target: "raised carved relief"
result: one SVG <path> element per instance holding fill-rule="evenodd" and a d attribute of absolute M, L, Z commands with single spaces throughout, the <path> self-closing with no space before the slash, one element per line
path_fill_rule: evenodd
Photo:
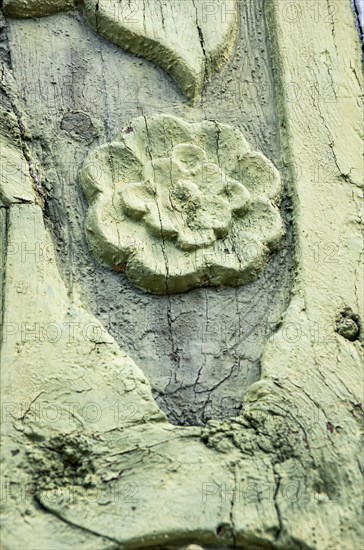
<path fill-rule="evenodd" d="M 278 172 L 273 165 L 263 154 L 253 151 L 240 131 L 213 121 L 189 123 L 171 116 L 157 115 L 150 117 L 137 117 L 123 130 L 114 142 L 99 147 L 86 158 L 81 174 L 81 181 L 89 203 L 86 230 L 91 249 L 99 260 L 116 270 L 125 271 L 135 286 L 153 293 L 181 292 L 197 286 L 235 286 L 247 283 L 259 276 L 271 251 L 275 249 L 283 233 L 282 220 L 277 206 L 281 190 L 281 180 Z"/>
<path fill-rule="evenodd" d="M 159 0 L 148 2 L 138 0 L 130 4 L 125 2 L 118 4 L 109 0 L 84 0 L 85 14 L 90 24 L 103 36 L 124 49 L 154 62 L 168 72 L 176 81 L 188 98 L 193 101 L 200 95 L 203 85 L 211 76 L 228 58 L 235 41 L 237 22 L 236 0 L 226 0 L 220 3 L 197 2 L 193 0 L 174 0 L 166 2 Z"/>
<path fill-rule="evenodd" d="M 5 21 L 1 12 L 15 5 L 23 15 L 43 15 L 73 4 L 67 0 L 2 0 L 0 12 L 0 65 L 0 126 L 0 234 L 2 453 L 1 503 L 3 518 L 2 547 L 9 549 L 60 548 L 99 550 L 138 548 L 182 549 L 187 548 L 355 549 L 362 547 L 362 345 L 363 341 L 361 221 L 362 169 L 360 158 L 362 86 L 360 54 L 350 2 L 239 2 L 239 39 L 229 69 L 214 80 L 196 109 L 188 108 L 176 90 L 163 91 L 164 74 L 126 54 L 83 25 L 81 0 L 75 0 L 75 11 L 45 20 Z M 236 285 L 262 275 L 251 284 L 235 289 L 198 288 L 182 294 L 157 296 L 133 289 L 124 276 L 93 261 L 85 243 L 83 219 L 88 209 L 87 237 L 98 259 L 114 269 L 125 270 L 134 284 L 151 292 L 172 292 L 198 285 Z M 102 6 L 124 7 L 123 18 L 134 18 L 137 0 L 101 0 L 91 3 L 98 33 L 120 32 L 120 20 L 102 19 Z M 278 172 L 261 153 L 253 151 L 237 128 L 281 167 L 289 191 L 279 212 L 278 207 L 282 186 Z M 195 0 L 197 8 L 203 4 L 224 23 L 229 0 Z M 144 13 L 163 4 L 189 10 L 190 0 L 145 0 Z M 142 112 L 169 112 L 207 122 L 191 123 L 163 115 L 134 119 Z M 118 92 L 140 81 L 140 91 L 130 104 Z M 87 209 L 74 172 L 84 162 L 80 176 L 89 204 Z M 180 16 L 176 46 L 191 26 Z M 173 15 L 161 16 L 168 35 L 174 30 Z M 132 121 L 112 143 L 120 120 Z M 267 257 L 278 245 L 280 249 L 262 274 Z M 286 97 L 293 84 L 299 86 L 299 97 Z M 281 214 L 288 228 L 283 247 Z M 161 60 L 165 50 L 152 43 Z M 327 85 L 336 101 L 327 99 Z M 132 46 L 143 39 L 133 35 Z"/>
<path fill-rule="evenodd" d="M 194 0 L 171 0 L 167 2 L 160 0 L 149 2 L 138 0 L 131 2 L 116 2 L 108 0 L 82 0 L 81 4 L 87 21 L 99 34 L 125 50 L 149 60 L 161 67 L 173 77 L 188 99 L 193 102 L 198 99 L 205 83 L 228 59 L 235 42 L 237 27 L 237 11 L 236 0 L 226 0 L 220 3 L 199 2 Z M 71 10 L 75 0 L 4 0 L 4 12 L 11 17 L 26 17 L 51 15 L 57 12 Z"/>

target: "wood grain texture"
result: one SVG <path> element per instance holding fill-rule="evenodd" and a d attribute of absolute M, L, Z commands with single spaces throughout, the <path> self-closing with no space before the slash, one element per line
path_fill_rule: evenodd
<path fill-rule="evenodd" d="M 359 194 L 362 181 L 359 146 L 363 135 L 360 52 L 349 2 L 268 2 L 264 21 L 248 2 L 242 4 L 242 40 L 231 63 L 205 93 L 198 114 L 188 106 L 172 83 L 168 93 L 158 88 L 163 73 L 151 65 L 129 57 L 84 28 L 78 13 L 40 21 L 10 21 L 9 46 L 0 52 L 23 95 L 21 107 L 9 109 L 24 126 L 21 140 L 13 142 L 32 159 L 45 197 L 37 189 L 36 204 L 15 203 L 7 205 L 4 329 L 2 344 L 2 399 L 6 401 L 2 446 L 4 526 L 3 544 L 6 549 L 88 548 L 98 550 L 125 548 L 180 549 L 193 542 L 207 548 L 298 550 L 360 550 L 362 543 L 362 361 L 363 328 Z M 261 286 L 235 293 L 198 291 L 152 301 L 94 263 L 82 235 L 85 205 L 75 172 L 89 150 L 114 137 L 120 128 L 136 111 L 173 113 L 192 121 L 205 116 L 235 123 L 249 134 L 249 140 L 280 166 L 285 179 L 287 198 L 283 211 L 294 228 L 294 243 L 271 262 Z M 186 349 L 194 334 L 214 321 L 219 331 L 227 313 L 235 328 L 244 304 L 246 319 L 276 319 L 274 314 L 284 308 L 283 316 L 271 337 L 250 343 L 253 363 L 245 363 L 251 386 L 237 378 L 231 395 L 224 389 L 214 404 L 228 395 L 222 420 L 216 405 L 204 426 L 173 426 L 153 401 L 151 386 L 174 422 L 206 421 L 208 406 L 189 412 L 191 394 L 183 397 L 181 381 L 177 379 L 177 398 L 164 392 L 172 372 L 187 376 L 196 357 L 195 381 L 200 358 L 193 348 L 181 371 L 165 358 L 172 352 Z M 271 102 L 243 100 L 236 105 L 214 93 L 244 63 L 245 40 L 253 81 L 260 74 L 261 58 L 257 51 L 266 22 L 269 29 L 268 73 L 274 68 L 275 93 Z M 136 106 L 118 98 L 124 74 L 141 79 Z M 216 376 L 218 390 L 222 369 L 212 349 L 207 384 Z M 237 346 L 227 340 L 227 355 L 237 357 Z M 37 332 L 36 322 L 45 323 L 49 333 Z M 242 410 L 229 409 L 237 395 Z M 349 318 L 357 330 L 342 330 Z M 53 323 L 65 328 L 59 340 Z M 226 98 L 237 97 L 226 84 Z M 154 343 L 162 348 L 151 360 Z M 69 322 L 76 323 L 74 335 L 70 337 Z M 17 254 L 12 253 L 21 242 L 26 246 Z M 290 285 L 291 252 L 294 280 Z M 153 87 L 148 91 L 143 75 Z M 10 86 L 9 97 L 18 95 Z M 107 84 L 111 74 L 116 84 Z M 247 318 L 249 308 L 256 316 Z"/>
<path fill-rule="evenodd" d="M 43 171 L 43 183 L 48 195 L 46 212 L 52 226 L 61 260 L 60 267 L 70 291 L 76 286 L 83 295 L 85 303 L 123 347 L 142 367 L 151 382 L 157 401 L 175 424 L 205 423 L 207 419 L 228 417 L 240 410 L 246 389 L 259 378 L 261 354 L 268 339 L 278 324 L 288 302 L 290 283 L 290 235 L 288 201 L 283 202 L 282 211 L 286 221 L 287 243 L 271 260 L 267 269 L 257 281 L 234 290 L 197 289 L 187 293 L 168 297 L 149 296 L 134 289 L 125 276 L 100 267 L 95 261 L 85 242 L 84 223 L 87 207 L 78 178 L 78 170 L 89 151 L 111 139 L 137 115 L 172 114 L 194 121 L 205 119 L 221 121 L 241 129 L 254 148 L 263 152 L 280 168 L 279 142 L 273 97 L 273 86 L 262 6 L 260 2 L 240 3 L 239 28 L 235 54 L 225 68 L 215 76 L 203 95 L 200 105 L 192 108 L 166 74 L 152 64 L 129 55 L 100 37 L 85 25 L 77 13 L 54 16 L 48 19 L 10 22 L 10 43 L 14 73 L 22 92 L 23 108 L 30 134 L 32 151 Z"/>

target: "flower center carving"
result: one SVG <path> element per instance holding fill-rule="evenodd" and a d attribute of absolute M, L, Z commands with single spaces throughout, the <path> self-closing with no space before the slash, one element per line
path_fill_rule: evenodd
<path fill-rule="evenodd" d="M 135 220 L 142 218 L 151 233 L 173 241 L 183 250 L 191 250 L 213 244 L 216 240 L 227 235 L 231 226 L 233 213 L 242 213 L 250 203 L 250 192 L 239 182 L 226 176 L 217 164 L 208 161 L 207 153 L 200 147 L 186 143 L 174 146 L 169 157 L 148 161 L 143 170 L 144 182 L 131 184 L 122 188 L 121 193 L 125 210 Z"/>
<path fill-rule="evenodd" d="M 138 117 L 118 136 L 117 140 L 93 151 L 86 160 L 81 173 L 81 180 L 90 205 L 86 223 L 86 231 L 91 248 L 100 261 L 116 270 L 125 271 L 136 286 L 150 292 L 164 293 L 184 291 L 197 286 L 208 285 L 220 286 L 244 284 L 258 277 L 264 268 L 269 253 L 276 248 L 283 234 L 283 226 L 278 207 L 281 183 L 278 171 L 264 155 L 253 151 L 239 130 L 215 122 L 187 123 L 180 119 L 165 115 L 157 115 L 149 118 Z"/>

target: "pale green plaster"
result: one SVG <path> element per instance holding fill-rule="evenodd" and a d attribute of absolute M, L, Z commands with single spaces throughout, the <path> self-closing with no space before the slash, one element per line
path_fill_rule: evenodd
<path fill-rule="evenodd" d="M 31 203 L 35 201 L 35 182 L 30 175 L 35 173 L 34 166 L 31 159 L 28 154 L 28 149 L 24 142 L 24 137 L 25 129 L 22 125 L 17 109 L 18 93 L 13 77 L 10 71 L 3 65 L 0 69 L 0 93 L 4 94 L 5 100 L 0 107 L 0 201 L 7 206 L 14 203 Z"/>
<path fill-rule="evenodd" d="M 135 286 L 151 292 L 164 293 L 182 292 L 197 286 L 236 286 L 250 282 L 259 276 L 265 266 L 268 254 L 276 248 L 283 234 L 283 225 L 277 206 L 282 186 L 278 171 L 264 155 L 253 151 L 241 133 L 234 128 L 215 122 L 187 123 L 176 117 L 157 115 L 134 119 L 122 132 L 118 141 L 97 148 L 86 159 L 81 175 L 82 184 L 90 204 L 86 225 L 87 235 L 94 254 L 102 261 L 117 271 L 125 271 Z"/>
<path fill-rule="evenodd" d="M 82 0 L 82 5 L 86 17 L 91 26 L 100 34 L 125 50 L 154 62 L 165 70 L 174 78 L 185 94 L 193 103 L 199 98 L 204 85 L 221 66 L 228 60 L 235 42 L 237 27 L 237 13 L 236 0 L 226 0 L 217 6 L 210 3 L 189 0 L 166 2 L 159 0 L 148 2 L 141 0 L 134 0 L 130 3 L 111 0 Z M 74 0 L 4 0 L 4 13 L 10 17 L 33 17 L 51 15 L 58 12 L 70 10 L 75 4 Z"/>
<path fill-rule="evenodd" d="M 0 163 L 1 167 L 0 182 L 0 194 L 2 202 L 6 205 L 19 202 L 34 202 L 35 196 L 33 189 L 33 182 L 30 176 L 28 163 L 19 149 L 10 141 L 3 136 L 0 136 Z"/>
<path fill-rule="evenodd" d="M 362 544 L 362 404 L 361 331 L 355 341 L 336 331 L 338 315 L 350 311 L 362 323 L 361 212 L 359 204 L 362 169 L 360 160 L 362 131 L 360 57 L 349 3 L 328 2 L 336 10 L 336 18 L 325 24 L 332 12 L 325 12 L 318 28 L 312 24 L 312 2 L 302 2 L 298 21 L 281 16 L 281 2 L 272 3 L 268 14 L 278 88 L 278 104 L 281 120 L 282 153 L 286 163 L 302 167 L 302 179 L 291 178 L 289 190 L 293 200 L 296 246 L 296 278 L 291 303 L 274 338 L 267 346 L 262 361 L 262 380 L 250 387 L 240 417 L 222 422 L 210 421 L 204 428 L 171 426 L 152 400 L 150 385 L 138 367 L 124 354 L 100 323 L 84 309 L 76 294 L 67 290 L 59 273 L 50 232 L 45 229 L 41 207 L 31 204 L 9 204 L 7 210 L 3 329 L 1 378 L 2 396 L 14 405 L 3 422 L 3 487 L 13 488 L 4 503 L 3 545 L 7 549 L 84 548 L 102 550 L 121 548 L 178 548 L 193 541 L 202 546 L 292 550 L 357 549 Z M 316 242 L 339 244 L 336 266 L 314 255 Z M 310 86 L 317 81 L 321 90 L 330 76 L 337 101 L 319 103 Z M 310 177 L 313 164 L 318 162 L 327 157 L 335 178 L 316 181 Z M 44 322 L 48 330 L 61 327 L 61 339 L 53 332 L 46 338 L 22 331 L 22 323 L 33 325 Z M 284 93 L 291 81 L 301 82 L 305 101 L 287 102 Z M 135 417 L 115 416 L 110 403 L 128 404 L 129 400 L 137 407 Z M 97 333 L 75 331 L 70 341 L 68 323 L 93 324 Z M 83 406 L 95 401 L 103 413 L 96 422 Z M 124 483 L 139 490 L 136 503 L 125 500 Z M 43 414 L 51 404 L 58 405 L 61 415 L 56 421 Z M 13 252 L 21 242 L 34 253 L 24 256 Z M 298 330 L 299 339 L 286 337 L 291 326 Z M 324 338 L 311 335 L 317 324 Z M 69 413 L 69 403 L 76 402 L 76 410 Z M 28 486 L 28 494 L 13 491 Z M 37 245 L 47 252 L 37 255 Z M 58 498 L 51 489 L 59 488 Z"/>
<path fill-rule="evenodd" d="M 228 59 L 235 41 L 237 26 L 236 0 L 225 0 L 216 10 L 213 4 L 191 0 L 165 2 L 158 0 L 147 2 L 136 0 L 130 4 L 126 3 L 117 3 L 107 0 L 84 0 L 85 14 L 90 24 L 104 37 L 128 51 L 154 62 L 171 74 L 188 98 L 194 102 L 200 95 L 204 84 L 221 65 Z"/>

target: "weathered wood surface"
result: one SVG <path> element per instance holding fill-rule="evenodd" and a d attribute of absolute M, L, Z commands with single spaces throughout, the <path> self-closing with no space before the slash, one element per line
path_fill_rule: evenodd
<path fill-rule="evenodd" d="M 1 55 L 8 72 L 3 72 L 1 140 L 9 136 L 29 170 L 34 198 L 17 196 L 10 188 L 0 212 L 6 219 L 2 347 L 3 461 L 4 548 L 178 548 L 193 541 L 207 547 L 360 550 L 363 533 L 360 526 L 363 466 L 360 461 L 362 425 L 362 365 L 360 359 L 362 335 L 360 210 L 358 206 L 362 175 L 359 161 L 362 132 L 360 54 L 349 2 L 295 2 L 268 2 L 264 19 L 259 3 L 240 3 L 239 37 L 234 57 L 206 88 L 199 107 L 191 107 L 163 71 L 118 49 L 93 33 L 77 11 L 38 20 L 9 20 Z M 235 125 L 280 168 L 288 190 L 283 210 L 288 230 L 292 212 L 294 247 L 289 239 L 261 279 L 239 290 L 195 290 L 180 296 L 152 297 L 135 290 L 124 277 L 99 266 L 88 251 L 82 228 L 86 209 L 76 171 L 89 150 L 110 139 L 136 114 L 151 114 L 158 110 L 194 121 L 204 116 Z M 194 383 L 204 355 L 208 357 L 205 377 L 198 388 L 212 397 L 198 399 L 185 382 L 190 375 Z M 205 427 L 173 427 L 156 405 L 152 393 L 174 423 L 194 424 L 215 417 L 242 413 L 234 419 L 208 421 Z M 231 369 L 245 346 L 235 378 Z M 294 260 L 294 281 L 291 289 L 291 254 Z M 248 326 L 255 326 L 248 350 Z M 210 330 L 216 338 L 203 341 Z M 177 365 L 177 385 L 171 386 Z M 229 385 L 219 384 L 229 374 Z M 218 351 L 206 346 L 212 340 Z M 237 341 L 236 323 L 241 319 Z"/>
<path fill-rule="evenodd" d="M 156 399 L 174 424 L 200 424 L 213 417 L 227 417 L 239 413 L 246 389 L 260 376 L 260 358 L 266 342 L 279 323 L 288 301 L 290 289 L 289 275 L 290 263 L 287 246 L 274 256 L 268 268 L 257 281 L 237 289 L 217 290 L 206 288 L 172 296 L 151 296 L 135 289 L 122 274 L 100 267 L 89 252 L 84 236 L 84 223 L 87 206 L 77 177 L 79 168 L 88 152 L 98 145 L 115 138 L 120 129 L 136 116 L 161 112 L 185 117 L 189 120 L 214 119 L 239 127 L 253 146 L 268 156 L 277 166 L 281 164 L 268 45 L 261 2 L 240 3 L 239 36 L 234 57 L 206 88 L 200 106 L 190 107 L 179 90 L 163 71 L 149 63 L 129 55 L 100 37 L 84 23 L 80 15 L 74 12 L 36 20 L 9 20 L 9 40 L 13 72 L 21 92 L 22 108 L 31 140 L 30 147 L 48 196 L 45 208 L 61 258 L 60 266 L 70 292 L 76 286 L 83 296 L 85 305 L 96 315 L 124 349 L 141 366 L 151 382 Z M 289 211 L 285 214 L 289 239 Z M 221 4 L 221 17 L 226 8 Z"/>

